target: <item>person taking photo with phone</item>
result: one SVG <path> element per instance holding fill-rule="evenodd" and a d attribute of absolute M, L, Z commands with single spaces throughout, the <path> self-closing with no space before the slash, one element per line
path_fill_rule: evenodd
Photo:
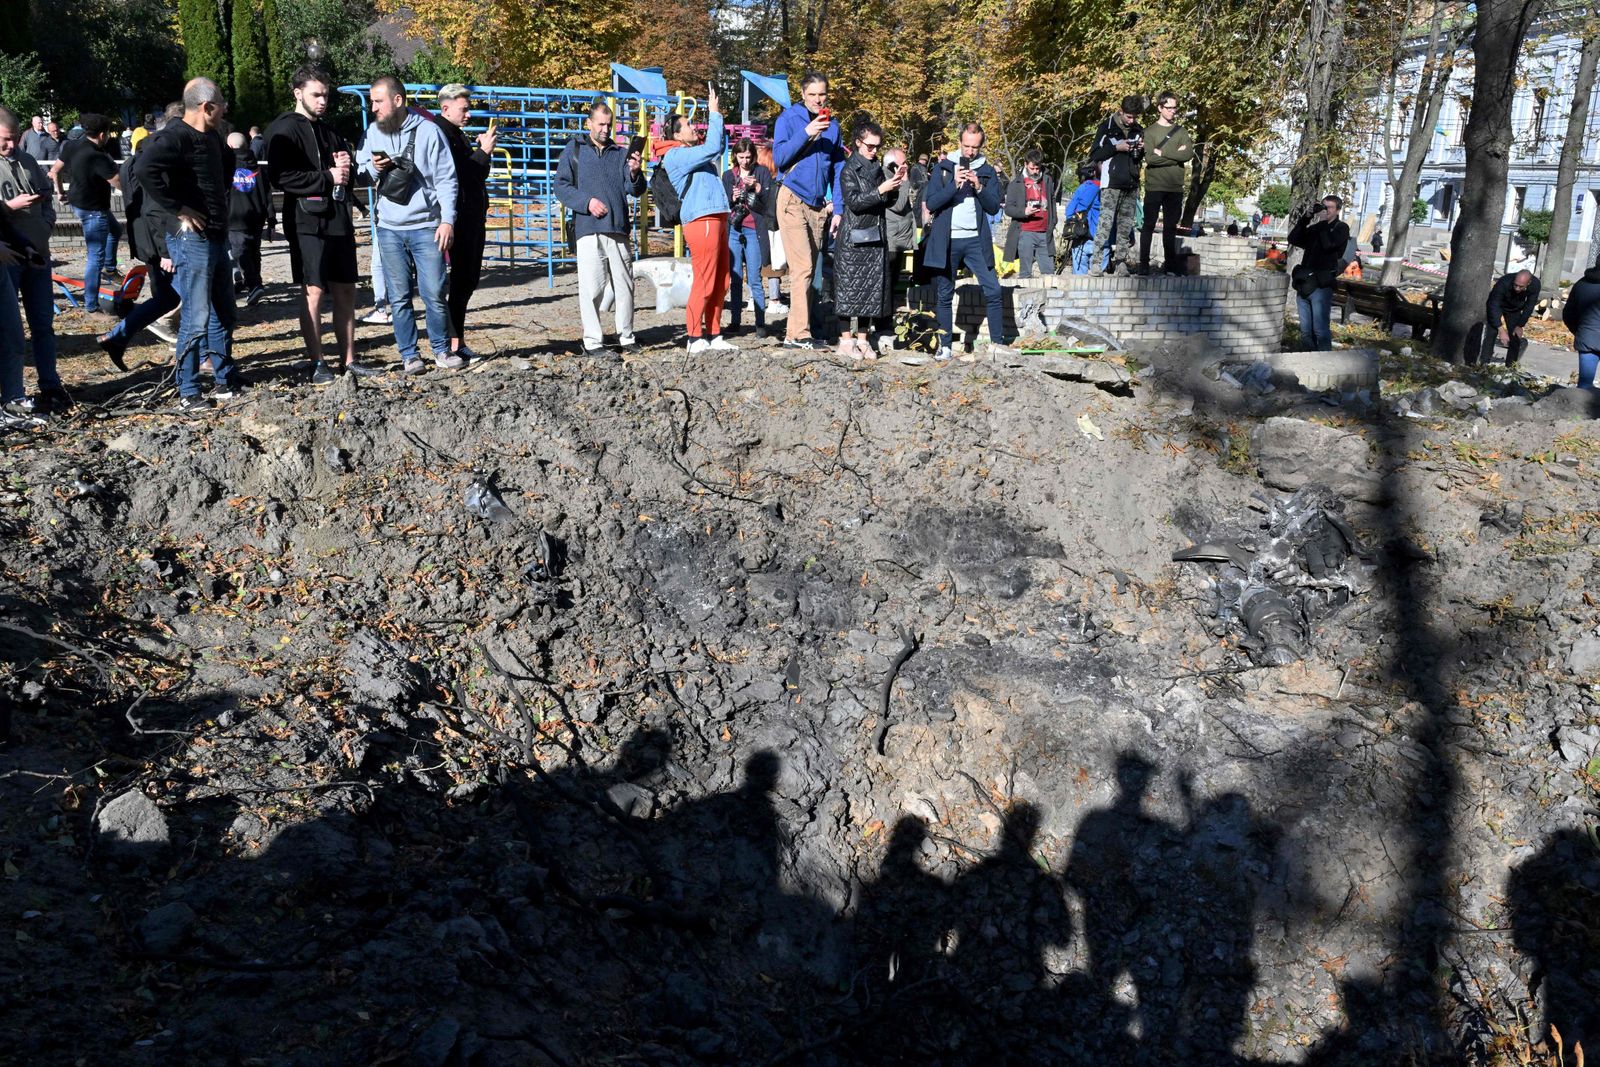
<path fill-rule="evenodd" d="M 822 256 L 827 228 L 832 224 L 827 199 L 844 161 L 839 125 L 828 108 L 828 78 L 811 70 L 801 80 L 801 100 L 783 111 L 775 124 L 773 154 L 781 188 L 776 196 L 780 236 L 788 262 L 790 285 L 790 305 L 783 346 L 804 349 L 815 348 L 811 324 L 812 279 Z"/>
<path fill-rule="evenodd" d="M 940 345 L 935 358 L 941 361 L 951 359 L 953 335 L 953 303 L 957 273 L 964 265 L 980 283 L 986 306 L 990 345 L 1005 344 L 1002 291 L 995 269 L 994 254 L 989 218 L 999 210 L 1002 197 L 1000 179 L 982 154 L 985 137 L 982 125 L 970 121 L 959 132 L 959 147 L 935 164 L 923 200 L 931 219 L 923 253 L 924 266 L 935 275 Z"/>

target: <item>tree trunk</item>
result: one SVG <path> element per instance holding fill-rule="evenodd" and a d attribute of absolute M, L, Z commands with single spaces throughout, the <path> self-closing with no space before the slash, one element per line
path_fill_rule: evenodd
<path fill-rule="evenodd" d="M 1191 133 L 1195 154 L 1189 166 L 1188 186 L 1179 224 L 1186 228 L 1190 227 L 1215 175 L 1216 161 L 1216 152 L 1209 143 L 1209 131 L 1203 123 L 1197 122 Z"/>
<path fill-rule="evenodd" d="M 1384 266 L 1381 281 L 1385 286 L 1400 283 L 1403 267 L 1401 260 L 1405 253 L 1411 226 L 1411 209 L 1415 201 L 1421 172 L 1438 122 L 1457 52 L 1466 33 L 1466 22 L 1444 33 L 1440 25 L 1444 10 L 1441 6 L 1434 12 L 1428 47 L 1412 107 L 1405 157 L 1398 179 L 1390 178 L 1394 187 L 1393 202 L 1384 252 L 1390 259 Z"/>
<path fill-rule="evenodd" d="M 1346 17 L 1346 0 L 1313 0 L 1308 17 L 1304 47 L 1307 57 L 1303 80 L 1306 109 L 1295 160 L 1291 168 L 1291 206 L 1286 221 L 1290 229 L 1308 212 L 1308 207 L 1326 192 L 1325 185 L 1330 169 L 1330 140 L 1337 135 L 1349 83 L 1347 46 L 1343 28 Z"/>
<path fill-rule="evenodd" d="M 1576 80 L 1573 85 L 1573 101 L 1558 164 L 1551 230 L 1547 248 L 1547 259 L 1541 275 L 1541 289 L 1552 299 L 1558 295 L 1571 222 L 1574 183 L 1586 135 L 1590 96 L 1596 77 L 1597 62 L 1600 58 L 1600 33 L 1592 20 L 1585 18 L 1574 28 L 1584 39 Z"/>
<path fill-rule="evenodd" d="M 1512 136 L 1511 113 L 1516 91 L 1517 58 L 1528 29 L 1543 7 L 1544 0 L 1477 0 L 1478 21 L 1473 41 L 1475 64 L 1473 104 L 1465 130 L 1466 167 L 1458 219 L 1450 240 L 1452 254 L 1433 354 L 1454 363 L 1462 362 L 1469 330 L 1483 320 L 1485 304 L 1494 279 L 1496 254 L 1504 211 Z"/>

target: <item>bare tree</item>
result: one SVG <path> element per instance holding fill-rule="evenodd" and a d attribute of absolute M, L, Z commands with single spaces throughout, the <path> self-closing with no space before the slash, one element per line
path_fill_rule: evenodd
<path fill-rule="evenodd" d="M 1477 0 L 1478 19 L 1473 39 L 1475 66 L 1472 104 L 1465 130 L 1466 166 L 1458 220 L 1451 239 L 1452 253 L 1434 355 L 1460 364 L 1470 330 L 1482 321 L 1496 259 L 1504 210 L 1512 139 L 1511 112 L 1517 88 L 1517 60 L 1529 28 L 1544 7 L 1544 0 Z"/>
<path fill-rule="evenodd" d="M 1386 162 L 1393 198 L 1385 247 L 1389 257 L 1383 268 L 1381 284 L 1396 285 L 1401 279 L 1403 257 L 1411 226 L 1411 210 L 1416 197 L 1420 176 L 1439 118 L 1458 51 L 1473 23 L 1469 15 L 1455 5 L 1441 4 L 1434 6 L 1417 87 L 1409 107 L 1410 120 L 1404 160 L 1397 176 L 1392 141 L 1386 145 Z M 1391 113 L 1398 97 L 1398 73 L 1405 60 L 1405 31 L 1402 27 L 1402 43 L 1394 54 L 1388 90 Z M 1385 140 L 1390 141 L 1390 124 L 1385 122 Z"/>
<path fill-rule="evenodd" d="M 1311 0 L 1307 18 L 1303 54 L 1307 57 L 1303 68 L 1304 118 L 1295 159 L 1290 171 L 1292 201 L 1288 219 L 1291 228 L 1306 212 L 1307 205 L 1322 195 L 1330 170 L 1330 140 L 1337 135 L 1349 87 L 1349 49 L 1344 30 L 1347 13 L 1346 0 Z"/>
<path fill-rule="evenodd" d="M 1600 7 L 1586 3 L 1567 31 L 1583 40 L 1576 77 L 1572 88 L 1573 98 L 1557 169 L 1551 228 L 1541 283 L 1543 291 L 1553 297 L 1558 293 L 1565 258 L 1573 206 L 1574 185 L 1587 130 L 1590 97 L 1596 78 L 1597 63 L 1600 59 Z"/>

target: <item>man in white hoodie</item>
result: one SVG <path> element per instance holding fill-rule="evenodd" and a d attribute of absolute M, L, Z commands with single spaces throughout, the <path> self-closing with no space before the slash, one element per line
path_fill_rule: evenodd
<path fill-rule="evenodd" d="M 357 157 L 359 171 L 377 186 L 382 203 L 375 229 L 397 343 L 406 375 L 426 370 L 418 349 L 418 337 L 412 301 L 411 273 L 414 266 L 435 364 L 444 369 L 459 369 L 465 361 L 450 350 L 450 326 L 445 294 L 445 254 L 453 243 L 458 178 L 445 136 L 436 124 L 409 110 L 403 84 L 393 75 L 377 78 L 369 89 L 374 118 Z"/>

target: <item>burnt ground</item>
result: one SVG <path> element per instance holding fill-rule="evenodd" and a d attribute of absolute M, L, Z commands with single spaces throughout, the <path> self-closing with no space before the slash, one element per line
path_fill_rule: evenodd
<path fill-rule="evenodd" d="M 1600 657 L 1592 595 L 1600 508 L 1600 432 L 1581 396 L 1522 397 L 1515 423 L 1454 413 L 1402 418 L 1385 402 L 1231 390 L 1198 373 L 1205 353 L 1152 351 L 1133 395 L 991 363 L 859 365 L 774 349 L 693 363 L 669 346 L 677 319 L 644 313 L 646 358 L 624 369 L 577 356 L 571 289 L 502 270 L 479 297 L 482 362 L 465 372 L 311 389 L 297 379 L 292 305 L 280 294 L 244 316 L 240 349 L 258 386 L 213 414 L 185 421 L 136 405 L 155 368 L 112 377 L 90 344 L 94 324 L 63 316 L 65 372 L 85 406 L 73 421 L 4 442 L 0 683 L 10 738 L 0 753 L 0 1016 L 13 1062 L 314 1064 L 1509 1063 L 1550 1056 L 1545 1024 L 1596 1045 Z M 1319 577 L 1299 541 L 1262 571 L 1171 561 L 1173 551 L 1223 536 L 1263 555 L 1295 487 L 1310 478 L 1354 539 Z M 1256 580 L 1294 598 L 1300 658 L 1278 667 L 1235 617 L 1235 600 Z"/>

